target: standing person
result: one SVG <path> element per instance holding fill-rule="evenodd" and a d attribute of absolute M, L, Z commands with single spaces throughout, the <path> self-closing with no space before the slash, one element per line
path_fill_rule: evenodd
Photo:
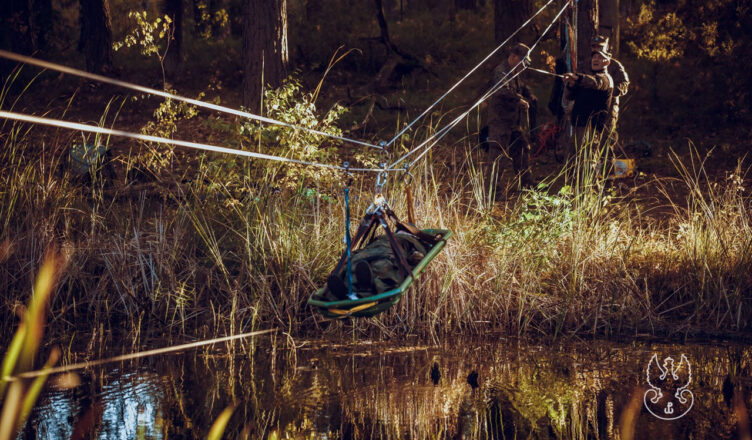
<path fill-rule="evenodd" d="M 614 88 L 611 106 L 611 116 L 610 139 L 613 146 L 618 140 L 617 125 L 620 107 L 620 98 L 627 94 L 629 86 L 629 78 L 623 64 L 616 59 L 611 57 L 607 71 L 612 78 L 614 83 Z M 608 46 L 609 40 L 607 36 L 595 36 L 591 48 L 593 50 L 601 50 L 608 53 Z"/>
<path fill-rule="evenodd" d="M 530 122 L 535 118 L 530 116 L 534 111 L 537 100 L 518 74 L 513 80 L 509 81 L 520 69 L 524 69 L 523 63 L 530 63 L 529 52 L 529 47 L 519 42 L 511 48 L 506 60 L 496 67 L 494 71 L 494 84 L 507 82 L 491 99 L 489 105 L 489 124 L 488 158 L 489 168 L 501 153 L 505 152 L 512 160 L 513 167 L 519 186 L 531 186 L 533 183 L 529 166 L 529 151 L 530 147 L 528 138 L 530 127 Z"/>
<path fill-rule="evenodd" d="M 607 71 L 610 61 L 610 53 L 600 48 L 591 52 L 591 66 L 592 74 L 572 73 L 566 73 L 563 79 L 566 85 L 566 97 L 573 102 L 571 113 L 571 122 L 575 129 L 575 141 L 581 145 L 586 138 L 591 138 L 596 145 L 601 142 L 604 131 L 610 130 L 612 126 L 612 96 L 614 88 L 614 81 Z"/>

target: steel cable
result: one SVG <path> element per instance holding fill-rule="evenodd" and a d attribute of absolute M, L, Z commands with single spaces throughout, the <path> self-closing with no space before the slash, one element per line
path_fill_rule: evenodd
<path fill-rule="evenodd" d="M 193 99 L 119 80 L 114 79 L 49 62 L 9 52 L 4 50 L 0 50 L 0 57 L 84 78 L 140 92 L 188 103 L 192 105 L 262 122 L 292 128 L 358 145 L 379 149 L 384 149 L 381 146 L 332 134 L 309 128 L 299 126 L 270 118 L 257 115 L 251 113 Z"/>

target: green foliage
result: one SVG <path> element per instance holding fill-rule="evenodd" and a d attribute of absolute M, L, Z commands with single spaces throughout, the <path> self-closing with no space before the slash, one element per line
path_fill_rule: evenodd
<path fill-rule="evenodd" d="M 179 122 L 194 118 L 198 114 L 197 107 L 184 102 L 167 99 L 157 107 L 153 114 L 154 120 L 147 122 L 140 130 L 142 134 L 167 138 L 171 138 L 177 131 Z M 139 167 L 157 176 L 163 173 L 169 166 L 174 158 L 174 148 L 163 144 L 155 145 L 145 144 L 147 150 L 138 156 L 136 162 Z M 196 99 L 201 99 L 204 95 L 202 91 Z M 177 93 L 173 90 L 167 89 L 171 93 Z"/>
<path fill-rule="evenodd" d="M 147 11 L 132 11 L 127 15 L 135 22 L 131 31 L 120 41 L 113 42 L 113 48 L 116 52 L 124 46 L 129 48 L 137 45 L 141 54 L 148 57 L 154 56 L 158 59 L 162 73 L 163 83 L 167 89 L 164 61 L 174 35 L 175 30 L 172 24 L 172 20 L 167 14 L 162 17 L 158 17 L 153 21 L 149 21 L 147 15 Z"/>
<path fill-rule="evenodd" d="M 114 42 L 112 47 L 116 52 L 123 47 L 129 48 L 137 45 L 141 54 L 148 57 L 155 56 L 163 58 L 169 47 L 170 40 L 174 31 L 171 18 L 166 14 L 162 17 L 158 17 L 153 21 L 149 21 L 147 15 L 147 11 L 131 11 L 128 15 L 130 19 L 134 21 L 133 29 L 125 36 L 123 40 Z"/>
<path fill-rule="evenodd" d="M 657 10 L 655 0 L 641 5 L 639 15 L 628 18 L 626 31 L 628 40 L 627 45 L 639 57 L 655 61 L 667 61 L 681 57 L 688 49 L 695 48 L 711 58 L 730 55 L 749 40 L 749 36 L 739 30 L 745 24 L 737 19 L 749 14 L 752 5 L 729 0 L 717 0 L 693 4 L 694 2 L 680 2 L 679 7 L 663 14 Z"/>
<path fill-rule="evenodd" d="M 632 33 L 633 39 L 627 43 L 628 47 L 639 57 L 655 61 L 668 61 L 682 56 L 685 50 L 688 38 L 691 34 L 680 17 L 674 11 L 656 18 L 655 1 L 651 2 L 641 5 L 639 14 L 636 19 L 627 18 L 628 33 Z"/>
<path fill-rule="evenodd" d="M 28 417 L 49 374 L 39 375 L 32 380 L 26 379 L 10 378 L 32 370 L 42 339 L 46 323 L 46 310 L 63 260 L 55 254 L 50 254 L 46 259 L 37 276 L 29 305 L 3 359 L 0 381 L 0 398 L 3 398 L 3 406 L 0 418 L 0 440 L 9 440 L 16 437 Z M 60 353 L 56 348 L 50 355 L 44 368 L 51 368 L 58 360 Z"/>
<path fill-rule="evenodd" d="M 205 1 L 195 1 L 195 7 L 198 12 L 196 27 L 200 36 L 205 39 L 211 39 L 215 30 L 227 28 L 229 22 L 229 15 L 226 9 L 222 8 L 215 11 L 210 11 L 209 4 Z"/>
<path fill-rule="evenodd" d="M 502 225 L 496 237 L 497 241 L 513 247 L 528 249 L 538 249 L 547 248 L 557 242 L 562 235 L 571 233 L 576 213 L 573 206 L 571 186 L 564 186 L 555 194 L 548 194 L 542 185 L 535 190 L 526 191 L 518 203 L 518 208 L 513 219 Z"/>
<path fill-rule="evenodd" d="M 283 126 L 264 124 L 253 121 L 244 121 L 236 127 L 241 146 L 245 148 L 256 145 L 261 152 L 304 161 L 332 164 L 337 164 L 340 159 L 339 148 L 342 142 L 327 137 Z M 268 117 L 293 125 L 304 127 L 339 136 L 343 134 L 337 123 L 348 110 L 339 104 L 334 104 L 330 110 L 322 114 L 317 110 L 313 93 L 304 91 L 301 81 L 294 75 L 285 80 L 279 88 L 264 91 L 264 107 Z M 319 185 L 325 187 L 340 179 L 342 174 L 334 170 L 316 167 L 285 164 L 276 170 L 277 181 L 280 187 L 293 189 L 303 182 L 315 182 Z M 374 166 L 376 162 L 375 158 L 362 148 L 348 150 L 344 156 L 352 162 L 367 166 Z M 239 168 L 232 166 L 229 170 L 228 178 L 232 178 Z M 351 149 L 351 145 L 341 147 Z M 222 159 L 226 162 L 234 159 Z"/>
<path fill-rule="evenodd" d="M 235 408 L 234 406 L 230 406 L 225 409 L 222 412 L 217 418 L 213 424 L 207 436 L 207 440 L 222 440 L 224 432 L 232 414 Z"/>

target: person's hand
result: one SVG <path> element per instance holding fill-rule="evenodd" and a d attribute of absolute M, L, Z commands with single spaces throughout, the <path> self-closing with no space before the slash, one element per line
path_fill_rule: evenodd
<path fill-rule="evenodd" d="M 520 105 L 521 109 L 526 110 L 528 110 L 530 106 L 530 105 L 526 100 L 522 99 L 520 101 Z"/>
<path fill-rule="evenodd" d="M 579 76 L 575 73 L 569 72 L 570 73 L 565 73 L 563 76 L 563 81 L 569 86 L 574 86 Z"/>

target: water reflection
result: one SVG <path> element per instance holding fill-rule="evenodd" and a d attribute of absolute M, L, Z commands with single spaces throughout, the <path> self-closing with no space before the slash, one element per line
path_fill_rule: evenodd
<path fill-rule="evenodd" d="M 82 376 L 82 386 L 66 391 L 46 390 L 21 437 L 50 439 L 67 438 L 144 439 L 204 437 L 216 416 L 232 402 L 238 405 L 226 431 L 228 438 L 268 438 L 273 432 L 282 438 L 386 438 L 548 439 L 739 438 L 749 433 L 750 348 L 726 345 L 691 345 L 687 346 L 587 343 L 550 346 L 497 340 L 493 342 L 462 341 L 442 346 L 397 346 L 385 343 L 335 344 L 311 340 L 295 351 L 269 344 L 235 351 L 234 357 L 208 353 L 190 353 L 107 370 L 94 370 Z M 641 405 L 645 389 L 645 367 L 654 352 L 660 357 L 685 353 L 692 363 L 692 390 L 697 401 L 688 415 L 671 423 L 654 418 Z"/>

